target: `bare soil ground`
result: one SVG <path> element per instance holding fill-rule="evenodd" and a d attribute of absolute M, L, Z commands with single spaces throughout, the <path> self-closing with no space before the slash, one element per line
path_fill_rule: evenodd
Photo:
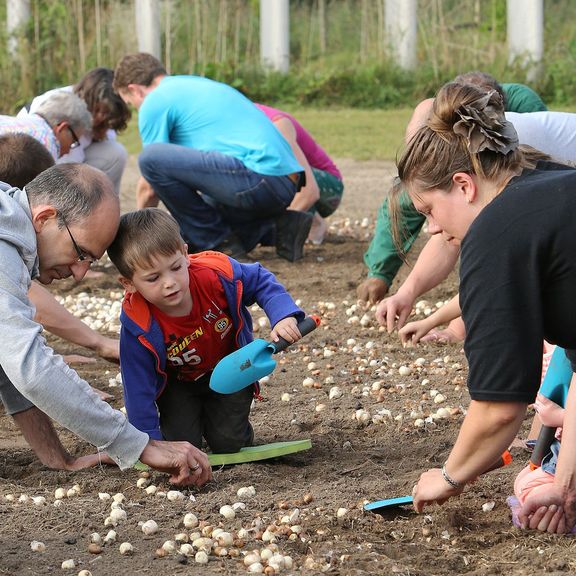
<path fill-rule="evenodd" d="M 528 454 L 513 448 L 514 461 L 508 468 L 490 473 L 468 489 L 461 498 L 418 515 L 406 507 L 384 516 L 363 512 L 363 502 L 408 494 L 422 469 L 441 464 L 449 452 L 469 399 L 465 388 L 466 363 L 460 346 L 423 345 L 413 349 L 402 349 L 396 336 L 379 331 L 371 311 L 354 310 L 355 288 L 366 272 L 361 259 L 393 170 L 391 164 L 342 160 L 339 164 L 346 179 L 345 201 L 332 219 L 330 236 L 324 245 L 309 247 L 304 260 L 293 265 L 280 259 L 269 249 L 258 249 L 253 255 L 279 277 L 307 311 L 321 314 L 323 326 L 284 356 L 271 379 L 263 388 L 264 401 L 256 403 L 252 417 L 258 443 L 311 438 L 312 450 L 270 461 L 214 469 L 214 481 L 200 490 L 185 490 L 186 499 L 176 503 L 138 488 L 139 471 L 122 472 L 110 467 L 73 473 L 50 470 L 42 466 L 20 437 L 9 416 L 0 416 L 0 544 L 0 575 L 75 574 L 86 568 L 94 575 L 241 574 L 248 572 L 241 558 L 210 556 L 207 566 L 174 552 L 158 559 L 155 550 L 184 529 L 181 523 L 186 512 L 194 512 L 204 525 L 219 526 L 234 533 L 242 527 L 251 530 L 241 551 L 264 548 L 261 531 L 299 509 L 299 517 L 288 524 L 302 527 L 297 537 L 276 531 L 277 548 L 294 561 L 283 573 L 446 575 L 518 575 L 576 573 L 573 539 L 519 531 L 512 526 L 505 500 L 511 493 L 514 476 L 524 466 Z M 91 532 L 106 534 L 110 528 L 103 525 L 111 504 L 98 498 L 100 492 L 124 493 L 127 519 L 116 527 L 118 539 L 96 556 L 87 552 Z M 71 296 L 82 292 L 106 296 L 118 289 L 113 271 L 106 267 L 104 277 L 77 285 L 67 281 L 53 286 L 54 293 Z M 117 367 L 99 359 L 95 364 L 77 366 L 79 373 L 94 385 L 108 390 L 108 381 L 118 373 Z M 244 486 L 255 486 L 256 494 L 231 521 L 219 515 L 220 506 L 240 501 L 235 491 Z M 417 429 L 413 424 L 418 412 L 427 417 L 442 406 L 453 409 L 454 415 Z M 131 194 L 137 175 L 133 158 L 124 182 L 123 210 L 134 208 Z M 426 298 L 432 305 L 451 296 L 458 285 L 455 276 Z M 74 454 L 86 453 L 94 449 L 65 431 L 60 431 L 65 444 Z M 82 493 L 53 506 L 56 488 L 69 488 L 79 483 Z M 145 537 L 137 523 L 151 519 L 159 523 L 159 532 Z M 152 472 L 150 481 L 163 491 L 171 489 L 164 475 Z M 50 336 L 48 338 L 60 353 L 83 352 Z M 46 497 L 45 505 L 19 501 L 21 495 Z M 32 552 L 29 543 L 35 539 L 46 543 L 45 553 Z M 114 407 L 123 407 L 121 388 L 112 388 Z M 119 554 L 120 542 L 132 542 L 133 556 Z M 60 567 L 65 559 L 75 559 L 76 567 L 66 571 Z M 446 401 L 435 404 L 429 390 L 438 390 Z M 330 389 L 336 385 L 344 393 L 338 398 L 329 398 Z M 484 513 L 482 504 L 495 502 L 493 510 Z M 304 378 L 314 379 L 313 387 L 303 387 Z M 363 423 L 352 417 L 356 414 L 368 421 Z"/>

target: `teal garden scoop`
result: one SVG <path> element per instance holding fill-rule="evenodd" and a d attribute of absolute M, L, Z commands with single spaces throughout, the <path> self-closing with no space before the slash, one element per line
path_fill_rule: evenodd
<path fill-rule="evenodd" d="M 272 355 L 284 350 L 291 344 L 281 337 L 278 342 L 271 342 L 261 339 L 257 339 L 236 351 L 222 358 L 213 370 L 210 381 L 210 388 L 218 393 L 227 394 L 234 393 L 250 385 L 273 371 L 277 363 Z M 302 336 L 312 332 L 320 323 L 320 318 L 316 316 L 306 316 L 297 326 Z"/>

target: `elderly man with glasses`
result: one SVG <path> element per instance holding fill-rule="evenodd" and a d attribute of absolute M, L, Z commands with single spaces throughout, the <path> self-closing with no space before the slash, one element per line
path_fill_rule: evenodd
<path fill-rule="evenodd" d="M 0 190 L 0 329 L 5 338 L 0 353 L 0 397 L 8 413 L 12 415 L 27 441 L 45 465 L 56 468 L 76 469 L 97 464 L 100 454 L 73 459 L 63 448 L 50 422 L 51 417 L 104 452 L 122 469 L 130 468 L 138 460 L 169 474 L 173 483 L 202 485 L 212 476 L 206 454 L 186 442 L 156 442 L 131 426 L 125 416 L 101 400 L 94 391 L 49 348 L 41 334 L 43 327 L 34 321 L 34 308 L 27 295 L 33 277 L 44 284 L 72 276 L 78 280 L 82 279 L 92 263 L 100 258 L 115 236 L 119 220 L 119 200 L 109 179 L 101 172 L 87 165 L 63 164 L 46 169 L 22 190 L 15 188 Z"/>
<path fill-rule="evenodd" d="M 92 129 L 92 117 L 84 101 L 78 96 L 72 93 L 62 92 L 56 92 L 48 98 L 31 114 L 21 117 L 16 117 L 0 115 L 0 135 L 19 133 L 30 135 L 41 143 L 50 153 L 55 161 L 80 145 L 80 138 Z"/>
<path fill-rule="evenodd" d="M 76 132 L 76 125 L 72 126 L 80 145 L 73 147 L 70 152 L 59 157 L 58 163 L 84 163 L 101 170 L 109 176 L 113 183 L 117 194 L 119 194 L 122 177 L 128 157 L 127 151 L 117 139 L 117 134 L 126 128 L 131 115 L 130 111 L 124 102 L 112 89 L 114 71 L 108 68 L 98 67 L 88 71 L 75 85 L 55 88 L 37 96 L 18 113 L 18 118 L 24 118 L 38 111 L 45 101 L 60 92 L 74 93 L 84 101 L 92 116 L 92 129 L 81 135 Z"/>

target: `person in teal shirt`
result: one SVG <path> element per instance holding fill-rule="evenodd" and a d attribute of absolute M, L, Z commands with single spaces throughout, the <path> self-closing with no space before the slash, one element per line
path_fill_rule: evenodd
<path fill-rule="evenodd" d="M 209 79 L 195 76 L 169 76 L 160 62 L 150 54 L 139 53 L 125 56 L 116 67 L 113 86 L 122 99 L 139 110 L 138 126 L 144 148 L 139 157 L 139 165 L 143 180 L 139 185 L 139 208 L 156 205 L 160 199 L 178 222 L 190 251 L 219 250 L 237 258 L 254 248 L 257 244 L 274 236 L 278 255 L 292 261 L 299 259 L 312 222 L 312 214 L 287 209 L 304 182 L 304 171 L 296 159 L 289 144 L 260 110 L 248 99 L 232 87 Z M 141 192 L 147 189 L 147 201 L 143 203 Z"/>
<path fill-rule="evenodd" d="M 392 227 L 388 210 L 388 202 L 386 198 L 379 209 L 373 238 L 364 256 L 364 261 L 368 269 L 368 276 L 357 288 L 358 299 L 366 302 L 375 303 L 385 297 L 397 273 L 404 261 L 404 257 L 399 251 L 392 236 Z M 522 84 L 513 83 L 499 84 L 491 75 L 481 72 L 470 72 L 456 77 L 455 81 L 479 85 L 499 92 L 503 98 L 506 111 L 522 113 L 546 111 L 547 107 L 537 93 L 529 87 Z M 401 228 L 405 233 L 401 241 L 404 255 L 410 250 L 425 221 L 425 216 L 416 211 L 407 194 L 401 194 L 399 203 Z M 416 108 L 406 130 L 406 141 L 419 128 L 431 109 L 433 99 L 427 99 L 420 103 Z"/>

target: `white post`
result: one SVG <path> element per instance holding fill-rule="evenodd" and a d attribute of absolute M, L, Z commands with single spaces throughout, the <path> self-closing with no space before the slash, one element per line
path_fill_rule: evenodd
<path fill-rule="evenodd" d="M 409 70 L 415 68 L 416 64 L 417 30 L 417 0 L 385 0 L 385 29 L 388 46 L 390 53 L 398 65 L 403 68 Z"/>
<path fill-rule="evenodd" d="M 15 55 L 18 51 L 18 35 L 30 19 L 30 0 L 7 0 L 7 23 L 8 45 L 8 51 L 11 55 Z"/>
<path fill-rule="evenodd" d="M 270 68 L 283 73 L 287 73 L 289 69 L 289 0 L 260 0 L 260 50 L 261 62 L 264 67 Z"/>
<path fill-rule="evenodd" d="M 138 41 L 138 48 L 140 52 L 146 52 L 151 54 L 161 60 L 161 34 L 160 11 L 159 0 L 136 0 L 136 29 Z"/>
<path fill-rule="evenodd" d="M 534 80 L 538 73 L 543 54 L 543 28 L 544 13 L 542 0 L 507 0 L 507 32 L 509 63 L 519 62 L 528 69 L 527 73 L 529 80 Z"/>

